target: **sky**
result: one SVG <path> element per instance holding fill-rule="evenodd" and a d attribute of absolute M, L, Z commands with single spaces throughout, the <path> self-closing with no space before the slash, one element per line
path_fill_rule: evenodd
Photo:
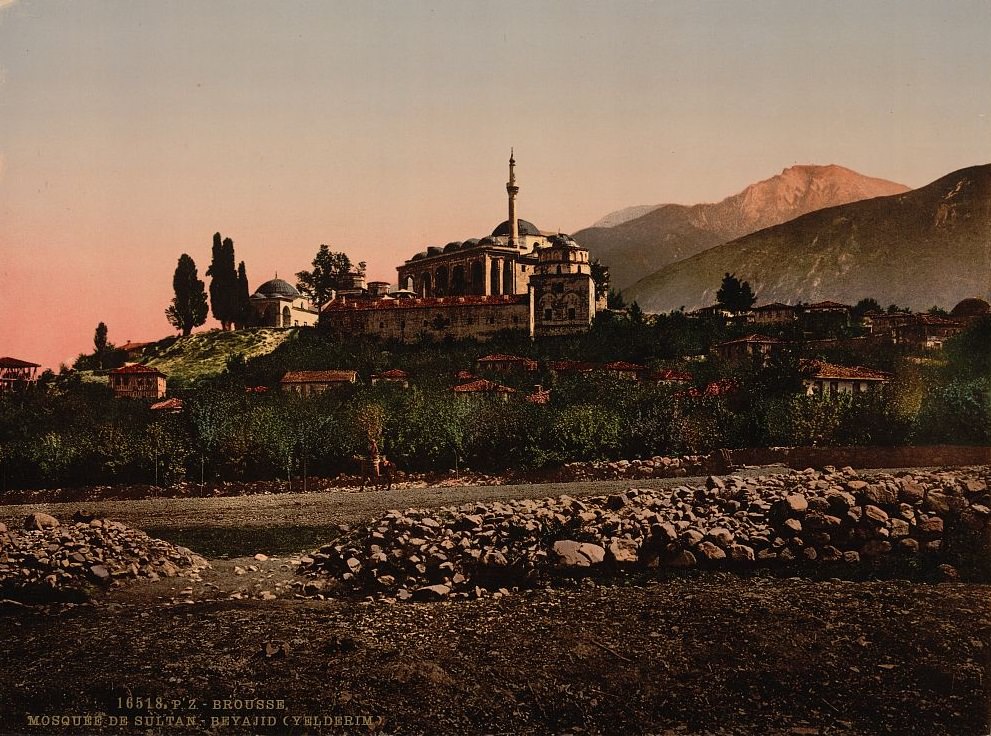
<path fill-rule="evenodd" d="M 519 215 L 546 230 L 574 231 L 628 205 L 717 201 L 794 164 L 837 164 L 917 188 L 956 169 L 991 161 L 991 0 L 779 1 L 748 0 L 663 2 L 336 0 L 0 0 L 0 353 L 54 367 L 92 349 L 93 329 L 103 320 L 116 344 L 159 339 L 173 333 L 164 316 L 177 257 L 189 253 L 204 277 L 214 231 L 232 238 L 253 288 L 276 274 L 293 282 L 323 242 L 368 265 L 368 277 L 396 283 L 396 266 L 424 247 L 488 234 L 506 215 L 507 158 L 516 149 Z"/>

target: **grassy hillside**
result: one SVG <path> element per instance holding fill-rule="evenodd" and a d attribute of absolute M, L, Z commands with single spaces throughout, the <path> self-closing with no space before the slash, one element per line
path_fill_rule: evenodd
<path fill-rule="evenodd" d="M 217 330 L 195 333 L 185 337 L 172 337 L 162 340 L 145 350 L 145 359 L 149 365 L 159 369 L 169 377 L 170 381 L 190 381 L 215 375 L 223 371 L 228 357 L 241 352 L 247 360 L 268 354 L 298 332 L 300 328 L 275 329 L 271 328 L 254 328 L 229 332 Z"/>

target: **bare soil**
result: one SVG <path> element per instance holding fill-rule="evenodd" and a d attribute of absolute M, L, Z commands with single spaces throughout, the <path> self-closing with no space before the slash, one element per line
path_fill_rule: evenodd
<path fill-rule="evenodd" d="M 560 578 L 551 590 L 523 591 L 497 599 L 392 605 L 355 600 L 305 600 L 294 597 L 295 556 L 328 538 L 335 523 L 360 521 L 391 507 L 442 505 L 500 497 L 599 494 L 631 484 L 622 481 L 550 486 L 491 487 L 114 502 L 90 505 L 89 510 L 174 538 L 197 537 L 210 548 L 213 567 L 201 580 L 167 579 L 117 590 L 86 605 L 34 607 L 0 603 L 0 734 L 173 733 L 207 734 L 369 733 L 368 725 L 345 725 L 344 717 L 375 717 L 383 734 L 758 734 L 800 736 L 839 734 L 933 734 L 986 736 L 990 730 L 991 585 L 802 579 L 709 572 L 662 576 L 639 573 L 605 579 Z M 0 519 L 12 523 L 38 507 L 0 507 Z M 285 701 L 256 709 L 213 701 L 258 699 Z M 86 716 L 103 718 L 101 728 L 56 719 Z M 65 518 L 80 505 L 42 507 Z M 128 726 L 109 726 L 109 718 L 127 716 Z M 638 486 L 686 481 L 637 481 Z"/>

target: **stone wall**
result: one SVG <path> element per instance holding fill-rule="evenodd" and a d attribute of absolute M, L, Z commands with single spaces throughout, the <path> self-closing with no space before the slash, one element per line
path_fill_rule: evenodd
<path fill-rule="evenodd" d="M 327 307 L 322 314 L 319 326 L 343 337 L 355 335 L 369 335 L 406 342 L 415 342 L 425 335 L 436 340 L 470 338 L 487 339 L 504 330 L 516 330 L 529 331 L 529 310 L 527 296 L 505 295 L 492 297 L 452 297 L 432 299 L 415 299 L 365 303 L 358 302 Z"/>

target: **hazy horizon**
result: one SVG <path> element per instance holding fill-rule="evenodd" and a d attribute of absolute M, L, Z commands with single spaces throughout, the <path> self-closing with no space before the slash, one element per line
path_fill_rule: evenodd
<path fill-rule="evenodd" d="M 177 256 L 189 252 L 205 281 L 213 232 L 232 238 L 254 288 L 277 273 L 292 282 L 323 242 L 368 265 L 368 277 L 396 282 L 395 266 L 424 247 L 484 235 L 505 218 L 506 160 L 513 145 L 518 163 L 519 215 L 545 229 L 575 232 L 614 210 L 638 204 L 715 202 L 795 164 L 835 164 L 915 188 L 960 168 L 988 162 L 991 0 L 952 3 L 634 2 L 616 4 L 560 2 L 240 2 L 0 0 L 0 276 L 5 316 L 0 326 L 0 353 L 55 367 L 91 350 L 94 326 L 104 320 L 115 344 L 175 334 L 164 318 Z"/>

